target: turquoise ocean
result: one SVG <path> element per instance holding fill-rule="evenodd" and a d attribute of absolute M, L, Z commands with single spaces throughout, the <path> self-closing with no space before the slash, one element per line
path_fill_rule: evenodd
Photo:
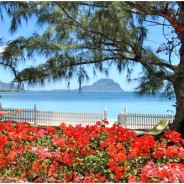
<path fill-rule="evenodd" d="M 174 115 L 176 109 L 171 105 L 175 105 L 175 99 L 170 100 L 166 98 L 162 98 L 158 96 L 154 97 L 138 97 L 135 93 L 131 92 L 98 92 L 94 93 L 86 92 L 71 92 L 49 91 L 43 91 L 45 92 L 37 91 L 30 92 L 22 92 L 0 93 L 1 99 L 0 97 L 0 102 L 3 108 L 14 108 L 29 109 L 33 109 L 35 103 L 38 110 L 58 111 L 69 112 L 103 112 L 105 107 L 107 108 L 107 116 L 109 121 L 117 121 L 118 114 L 124 112 L 125 107 L 129 113 L 154 114 L 163 114 Z"/>

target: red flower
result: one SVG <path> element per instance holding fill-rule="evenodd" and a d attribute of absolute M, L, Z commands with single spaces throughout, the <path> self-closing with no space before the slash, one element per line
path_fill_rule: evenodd
<path fill-rule="evenodd" d="M 65 177 L 65 182 L 67 183 L 71 182 L 72 179 L 74 174 L 72 173 L 68 173 L 70 174 L 66 174 Z"/>
<path fill-rule="evenodd" d="M 3 146 L 7 144 L 7 140 L 6 136 L 2 135 L 0 135 L 0 146 L 5 147 Z"/>
<path fill-rule="evenodd" d="M 1 122 L 0 125 L 0 131 L 1 131 L 5 130 L 9 132 L 13 132 L 16 131 L 16 130 L 12 124 L 12 121 L 10 120 L 6 120 L 8 121 Z"/>
<path fill-rule="evenodd" d="M 97 182 L 105 182 L 106 178 L 106 177 L 101 175 L 101 173 L 100 175 L 99 173 L 95 175 L 97 180 Z"/>
<path fill-rule="evenodd" d="M 97 126 L 100 126 L 101 124 L 100 120 L 99 122 L 98 120 L 96 123 Z"/>
<path fill-rule="evenodd" d="M 128 178 L 128 183 L 136 183 L 136 177 L 135 176 L 131 174 Z"/>
<path fill-rule="evenodd" d="M 117 150 L 113 144 L 112 143 L 109 147 L 109 153 L 110 157 L 114 159 L 116 157 L 117 151 Z"/>
<path fill-rule="evenodd" d="M 119 167 L 116 167 L 115 172 L 114 180 L 117 182 L 118 181 L 124 176 L 124 173 L 123 168 Z"/>
<path fill-rule="evenodd" d="M 74 179 L 74 183 L 82 183 L 80 178 L 79 177 L 75 177 Z"/>
<path fill-rule="evenodd" d="M 94 183 L 95 180 L 93 176 L 90 175 L 86 177 L 83 181 L 83 183 Z"/>
<path fill-rule="evenodd" d="M 130 155 L 135 156 L 148 156 L 148 153 L 149 155 L 151 149 L 156 145 L 156 141 L 155 141 L 153 136 L 146 134 L 148 135 L 141 136 L 143 137 L 138 137 L 134 139 L 133 139 L 130 149 Z"/>
<path fill-rule="evenodd" d="M 63 129 L 67 128 L 66 124 L 64 122 L 62 123 L 58 126 L 62 129 Z"/>
<path fill-rule="evenodd" d="M 70 165 L 73 163 L 73 154 L 69 153 L 56 151 L 54 156 L 56 159 L 58 161 L 65 164 Z"/>
<path fill-rule="evenodd" d="M 160 158 L 164 156 L 164 150 L 160 149 L 159 149 L 155 151 L 154 151 L 152 155 L 153 155 L 153 158 L 158 159 L 156 158 Z"/>
<path fill-rule="evenodd" d="M 42 165 L 39 160 L 36 160 L 32 165 L 32 170 L 39 171 L 42 167 Z"/>
<path fill-rule="evenodd" d="M 55 137 L 52 139 L 52 143 L 55 145 L 58 145 L 62 147 L 64 147 L 65 143 L 66 143 L 66 139 L 65 138 Z"/>
<path fill-rule="evenodd" d="M 121 151 L 118 153 L 117 154 L 115 157 L 115 161 L 120 162 L 121 162 L 125 161 L 127 157 L 126 158 L 126 153 L 123 149 L 123 151 Z"/>
<path fill-rule="evenodd" d="M 50 166 L 49 164 L 48 174 L 49 176 L 53 175 L 54 171 L 56 171 L 59 165 L 58 162 L 54 161 Z"/>
<path fill-rule="evenodd" d="M 52 126 L 48 126 L 47 125 L 46 130 L 51 136 L 55 134 L 57 130 L 53 127 Z"/>
<path fill-rule="evenodd" d="M 165 151 L 165 155 L 169 157 L 172 157 L 178 155 L 178 153 L 179 151 L 177 146 L 169 146 Z"/>
<path fill-rule="evenodd" d="M 116 162 L 112 160 L 113 161 L 109 161 L 107 164 L 108 167 L 109 165 L 109 169 L 112 171 L 114 171 L 115 170 L 117 166 L 117 162 Z"/>
<path fill-rule="evenodd" d="M 155 164 L 152 162 L 150 162 L 141 169 L 142 172 L 140 176 L 141 176 L 141 182 L 150 182 L 155 181 L 153 179 L 156 178 L 158 182 L 159 180 L 161 184 L 163 182 L 168 182 L 172 183 L 177 182 L 183 182 L 184 180 L 184 174 L 183 176 L 184 170 L 184 164 L 182 163 L 168 163 L 162 166 L 153 165 Z M 151 177 L 152 179 L 150 179 Z"/>
<path fill-rule="evenodd" d="M 50 183 L 56 183 L 57 181 L 57 179 L 53 177 L 50 177 L 49 180 Z"/>
<path fill-rule="evenodd" d="M 163 138 L 164 136 L 167 140 L 168 138 L 168 141 L 175 143 L 177 143 L 181 141 L 182 139 L 181 138 L 181 134 L 177 132 L 172 130 L 168 130 L 165 134 L 164 132 Z"/>
<path fill-rule="evenodd" d="M 18 154 L 14 151 L 10 151 L 8 155 L 7 154 L 7 159 L 9 163 L 14 161 L 17 155 Z"/>
<path fill-rule="evenodd" d="M 15 174 L 15 168 L 20 168 L 23 174 L 20 174 L 21 178 L 30 178 L 30 176 L 36 174 L 40 177 L 34 181 L 39 182 L 112 182 L 120 182 L 124 181 L 133 182 L 184 182 L 184 166 L 183 162 L 184 156 L 184 141 L 179 133 L 173 131 L 169 131 L 165 133 L 162 139 L 155 141 L 153 136 L 149 135 L 145 135 L 140 137 L 136 137 L 135 133 L 131 131 L 115 125 L 110 128 L 95 125 L 83 127 L 79 126 L 75 127 L 62 124 L 59 131 L 55 128 L 50 126 L 43 128 L 33 127 L 26 123 L 22 123 L 14 124 L 10 121 L 5 121 L 0 124 L 0 168 L 4 173 L 6 168 L 10 173 Z M 97 157 L 101 159 L 98 163 L 92 161 Z M 131 173 L 134 173 L 135 169 L 139 172 L 135 176 Z M 22 162 L 29 163 L 25 168 Z M 45 170 L 48 177 L 45 178 Z M 138 165 L 133 166 L 137 161 Z M 103 164 L 99 166 L 93 164 Z M 146 164 L 147 160 L 151 160 Z"/>

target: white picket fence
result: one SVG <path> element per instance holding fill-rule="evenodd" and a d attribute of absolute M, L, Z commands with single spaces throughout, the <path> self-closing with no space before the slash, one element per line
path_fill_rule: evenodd
<path fill-rule="evenodd" d="M 93 125 L 98 121 L 102 121 L 100 120 L 107 119 L 108 121 L 107 114 L 107 109 L 105 108 L 103 112 L 99 113 L 91 113 L 69 112 L 61 112 L 47 111 L 43 111 L 37 110 L 36 106 L 35 104 L 34 109 L 21 109 L 21 113 L 14 115 L 11 114 L 3 116 L 2 120 L 12 119 L 13 121 L 28 122 L 37 125 L 50 125 L 57 126 L 61 124 L 63 122 L 67 124 L 68 125 L 70 124 L 74 126 L 78 124 L 80 124 L 83 126 L 89 125 Z M 145 114 L 127 113 L 126 111 L 123 113 L 119 114 L 117 119 L 117 123 L 124 128 L 135 129 L 149 129 L 155 126 L 160 120 L 164 119 L 168 119 L 172 122 L 175 116 L 171 115 L 165 115 L 149 114 Z M 15 109 L 11 108 L 2 108 L 0 102 L 0 111 L 7 111 L 14 112 Z"/>
<path fill-rule="evenodd" d="M 104 112 L 98 113 L 90 113 L 70 112 L 61 112 L 47 111 L 43 111 L 37 110 L 36 106 L 35 104 L 34 109 L 20 109 L 21 111 L 22 112 L 14 115 L 12 114 L 4 115 L 2 119 L 3 120 L 11 119 L 15 121 L 26 122 L 28 122 L 37 125 L 50 125 L 57 126 L 64 122 L 65 123 L 68 125 L 70 124 L 74 126 L 78 124 L 80 124 L 83 126 L 89 125 L 93 125 L 98 121 L 100 121 L 107 118 L 107 111 L 105 107 Z M 2 108 L 0 103 L 0 110 L 3 111 L 7 111 L 14 112 L 15 109 L 11 108 Z"/>
<path fill-rule="evenodd" d="M 173 121 L 174 117 L 173 115 L 149 114 L 144 114 L 128 113 L 124 112 L 126 113 L 119 114 L 118 117 L 118 124 L 124 128 L 133 129 L 150 129 L 154 127 L 160 120 L 165 119 L 169 119 L 171 123 Z"/>

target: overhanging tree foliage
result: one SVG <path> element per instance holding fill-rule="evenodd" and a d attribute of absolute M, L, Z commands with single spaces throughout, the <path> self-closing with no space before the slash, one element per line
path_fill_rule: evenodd
<path fill-rule="evenodd" d="M 95 74 L 98 69 L 101 72 L 108 73 L 112 64 L 116 65 L 119 72 L 126 70 L 130 73 L 132 64 L 137 63 L 141 64 L 144 74 L 140 80 L 140 84 L 136 90 L 141 94 L 155 94 L 159 91 L 162 91 L 164 95 L 170 97 L 173 95 L 176 97 L 176 112 L 175 119 L 171 127 L 176 130 L 182 132 L 184 127 L 184 36 L 184 2 L 178 2 L 98 2 L 83 1 L 79 2 L 1 2 L 1 9 L 5 9 L 12 18 L 11 31 L 15 31 L 23 19 L 27 21 L 33 16 L 37 21 L 38 25 L 46 30 L 42 33 L 34 33 L 30 38 L 21 37 L 8 43 L 6 48 L 1 55 L 1 61 L 5 64 L 10 65 L 15 75 L 15 82 L 34 84 L 63 79 L 69 80 L 77 77 L 80 86 L 83 81 L 88 78 L 85 66 L 91 65 Z M 163 28 L 163 33 L 167 41 L 156 52 L 145 46 L 145 40 L 147 35 L 146 22 L 152 24 L 161 25 Z M 37 54 L 45 56 L 45 62 L 35 67 L 29 67 L 19 72 L 16 68 L 18 63 L 29 58 L 33 59 Z M 167 59 L 161 59 L 157 53 L 167 54 Z M 178 62 L 174 59 L 175 53 L 180 56 Z M 166 31 L 166 27 L 170 27 L 170 32 Z"/>

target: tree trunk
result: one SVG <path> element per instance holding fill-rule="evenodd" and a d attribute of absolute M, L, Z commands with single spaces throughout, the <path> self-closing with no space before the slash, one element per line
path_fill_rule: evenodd
<path fill-rule="evenodd" d="M 176 130 L 182 134 L 182 137 L 184 137 L 184 79 L 183 75 L 184 75 L 182 71 L 183 69 L 181 68 L 183 68 L 180 64 L 179 71 L 180 72 L 176 72 L 175 76 L 177 76 L 175 82 L 173 83 L 176 99 L 176 111 L 175 118 L 173 122 L 170 126 L 170 129 Z"/>
<path fill-rule="evenodd" d="M 180 61 L 177 67 L 176 68 L 174 75 L 173 84 L 176 97 L 176 109 L 175 120 L 174 118 L 173 124 L 171 124 L 170 128 L 175 130 L 181 133 L 183 138 L 184 136 L 184 31 L 175 30 L 177 34 L 179 39 L 181 42 L 181 46 L 179 50 L 180 60 Z M 180 13 L 178 19 L 178 25 L 179 23 L 180 27 L 184 27 L 184 2 L 178 3 L 179 5 Z"/>

